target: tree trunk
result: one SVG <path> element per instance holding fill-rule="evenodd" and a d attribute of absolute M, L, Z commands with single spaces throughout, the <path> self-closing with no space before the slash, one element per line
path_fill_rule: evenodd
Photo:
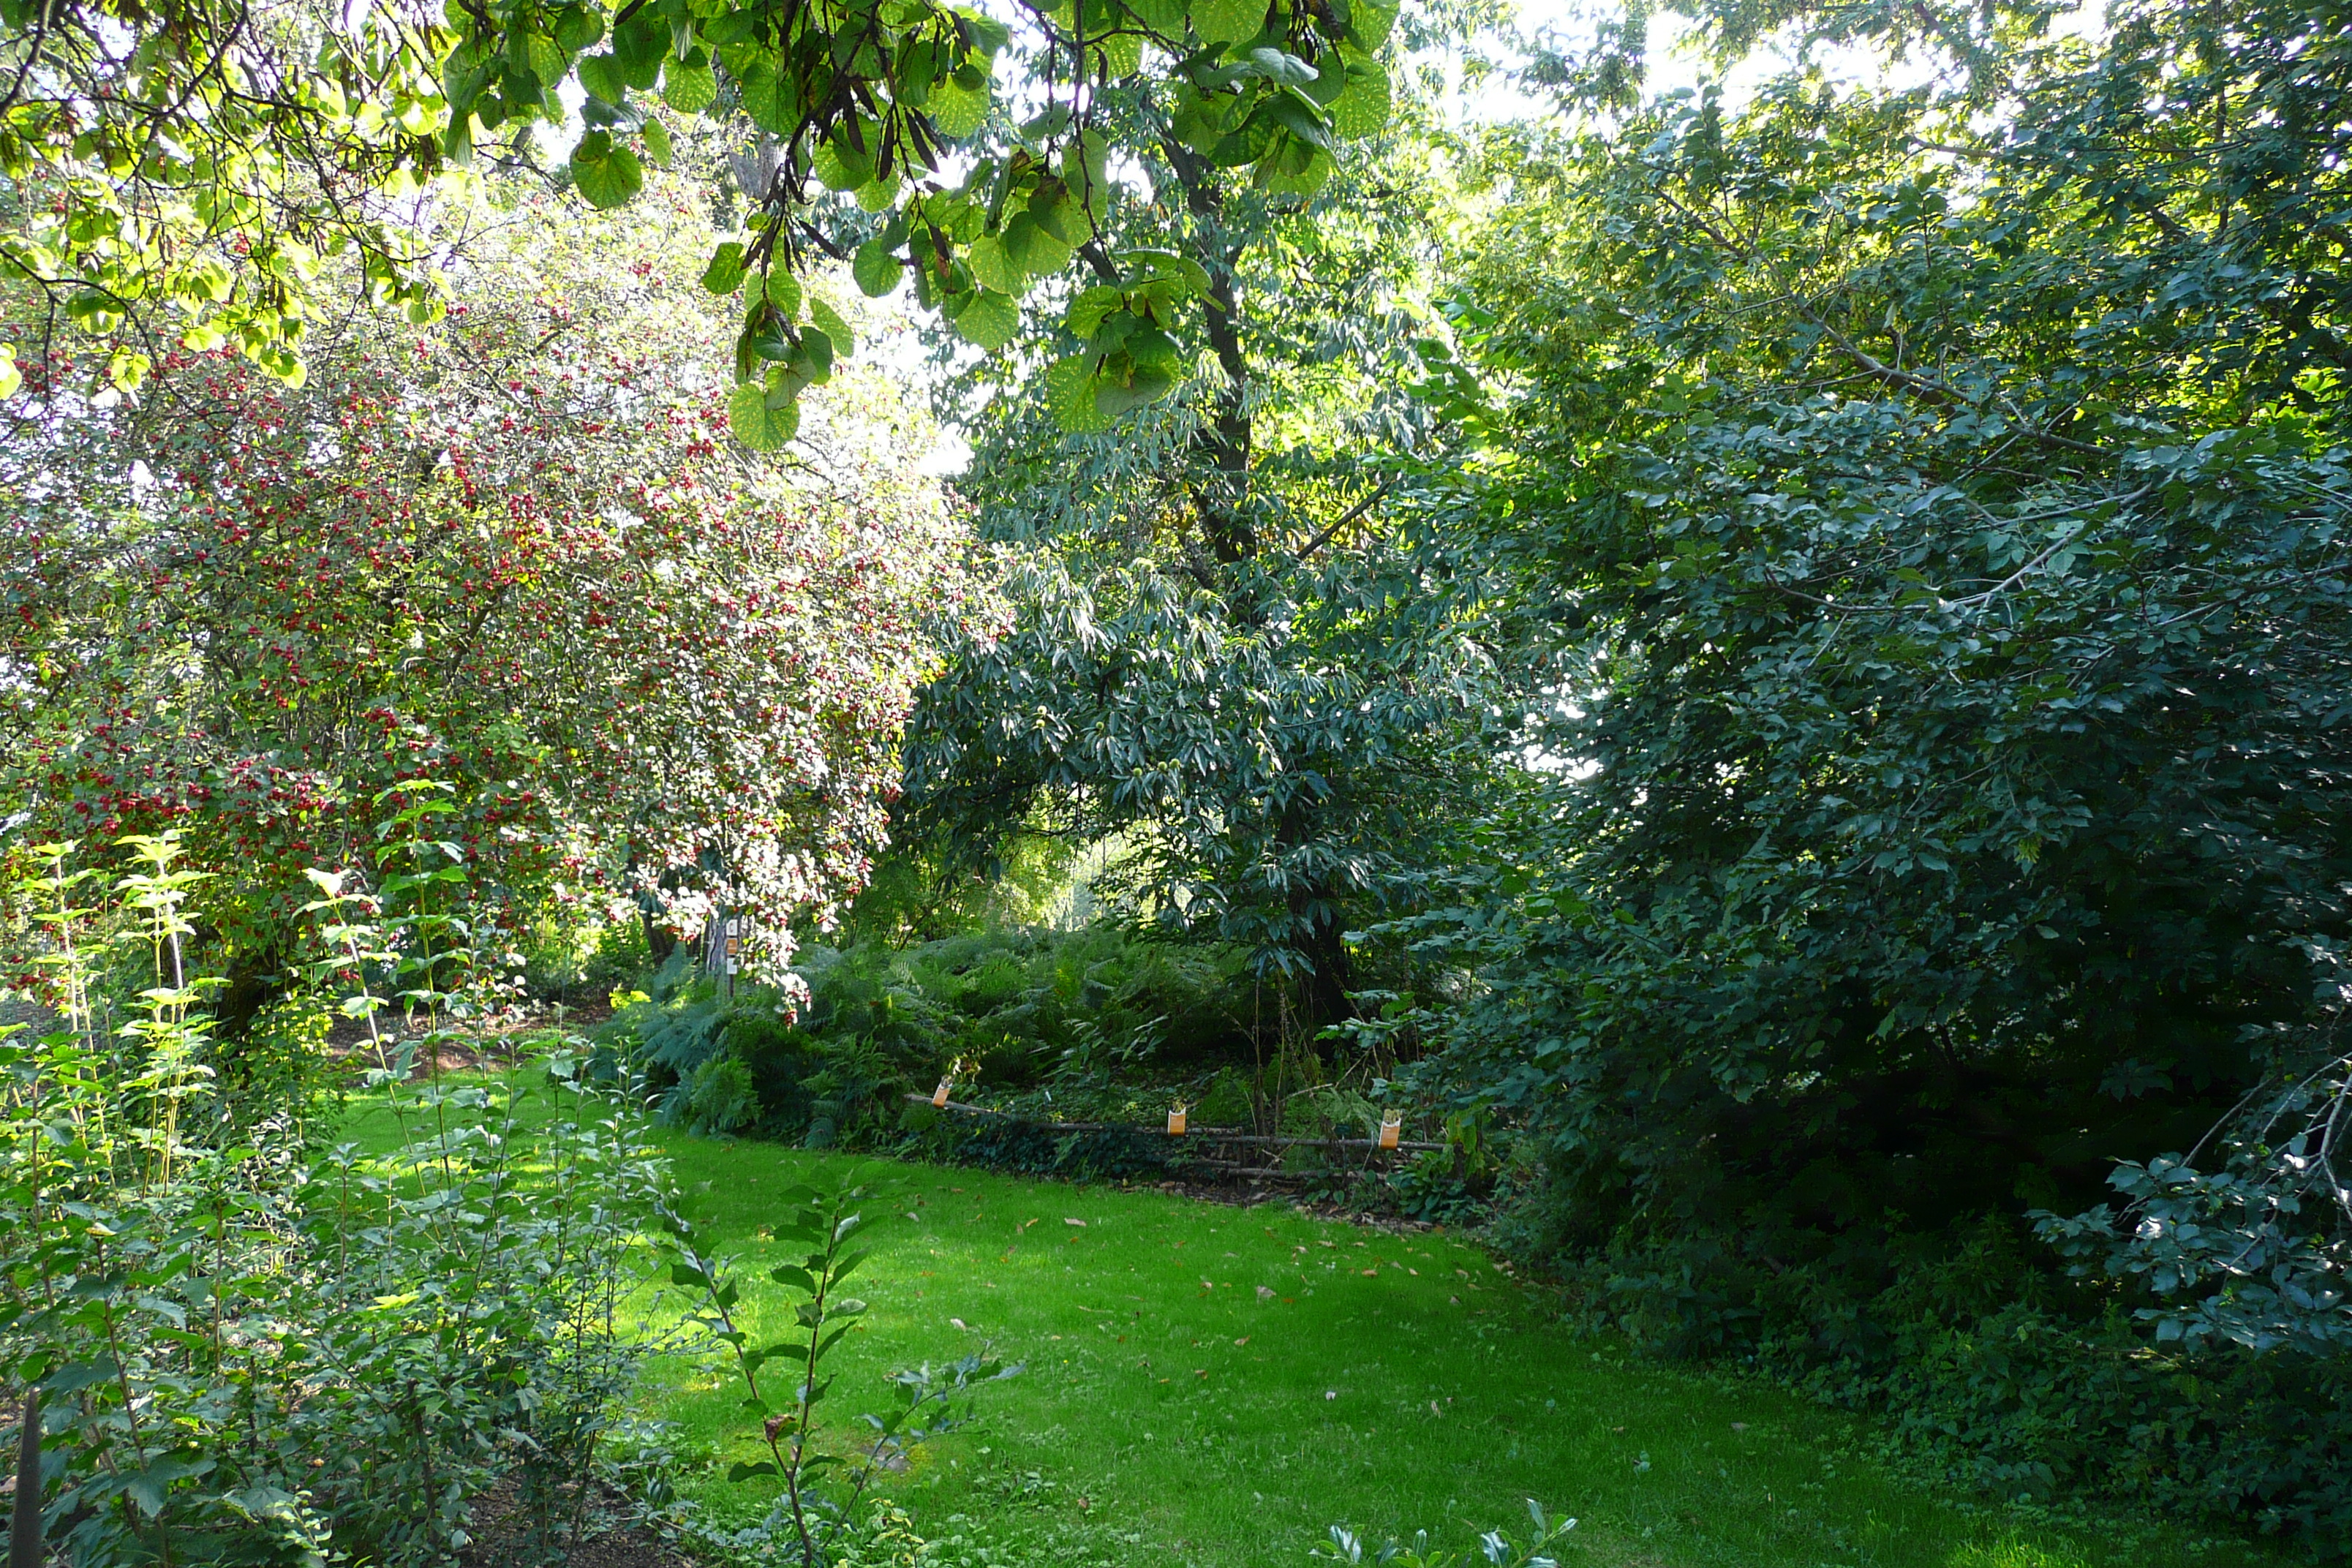
<path fill-rule="evenodd" d="M 41 1461 L 40 1403 L 37 1389 L 28 1389 L 24 1401 L 10 1531 L 9 1568 L 41 1568 L 44 1560 Z"/>

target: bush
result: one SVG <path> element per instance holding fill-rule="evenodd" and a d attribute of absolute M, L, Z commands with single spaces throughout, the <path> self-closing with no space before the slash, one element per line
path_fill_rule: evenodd
<path fill-rule="evenodd" d="M 744 984 L 727 994 L 681 952 L 649 982 L 646 998 L 625 1008 L 607 1031 L 667 1093 L 664 1114 L 709 1130 L 743 1131 L 823 1145 L 896 1134 L 903 1094 L 930 1089 L 943 1072 L 1016 1093 L 1050 1083 L 1059 1089 L 1115 1064 L 1126 1075 L 1167 1079 L 1255 1055 L 1244 1027 L 1247 963 L 1236 949 L 1178 949 L 1102 925 L 1072 931 L 1003 927 L 953 935 L 902 951 L 872 941 L 802 949 L 795 967 L 809 989 L 806 1006 L 791 1016 L 779 991 Z M 1223 1117 L 1250 1120 L 1250 1079 L 1227 1066 L 1216 1080 Z M 739 1103 L 734 1092 L 749 1082 L 749 1100 Z"/>
<path fill-rule="evenodd" d="M 346 1144 L 313 1161 L 301 1118 L 317 1078 L 275 1072 L 249 1033 L 224 1072 L 201 1002 L 217 985 L 182 968 L 189 936 L 175 839 L 134 840 L 139 864 L 100 907 L 60 846 L 43 852 L 47 873 L 24 892 L 50 940 L 32 953 L 58 1026 L 0 1037 L 0 1231 L 10 1242 L 0 1289 L 0 1384 L 41 1391 L 50 1542 L 81 1568 L 153 1563 L 309 1565 L 343 1553 L 392 1567 L 441 1562 L 460 1544 L 469 1502 L 499 1471 L 514 1473 L 541 1546 L 558 1540 L 564 1494 L 581 1487 L 634 1362 L 611 1328 L 660 1174 L 618 1102 L 579 1087 L 569 1050 L 550 1063 L 565 1104 L 550 1127 L 526 1128 L 508 1089 L 404 1085 L 413 1043 L 375 1074 L 401 1126 L 403 1149 L 380 1162 Z M 456 972 L 424 921 L 395 933 L 359 920 L 372 905 L 325 878 L 326 939 L 336 969 L 394 968 L 431 1046 L 451 1002 L 432 977 Z M 144 956 L 151 980 L 123 1030 L 93 1005 L 93 959 L 127 964 Z"/>
<path fill-rule="evenodd" d="M 1619 1250 L 1570 1268 L 1586 1314 L 1664 1356 L 1734 1359 L 1825 1403 L 1882 1417 L 1898 1459 L 1947 1483 L 2011 1500 L 2085 1495 L 2299 1535 L 2307 1548 L 2331 1560 L 2347 1556 L 2352 1536 L 2352 1356 L 2254 1352 L 2235 1344 L 2152 1347 L 2132 1316 L 2132 1298 L 2109 1283 L 2069 1279 L 2048 1269 L 2030 1232 L 2014 1221 L 1984 1217 L 1931 1237 L 1910 1237 L 1900 1258 L 1859 1237 L 1855 1257 L 1819 1258 L 1778 1269 L 1704 1237 Z M 1555 1200 L 1526 1197 L 1523 1216 Z M 1539 1231 L 1518 1229 L 1523 1247 Z"/>

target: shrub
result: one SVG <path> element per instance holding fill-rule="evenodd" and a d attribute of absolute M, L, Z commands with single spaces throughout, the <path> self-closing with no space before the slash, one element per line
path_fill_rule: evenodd
<path fill-rule="evenodd" d="M 746 1127 L 759 1119 L 761 1107 L 751 1068 L 742 1059 L 730 1053 L 711 1056 L 697 1068 L 686 1085 L 686 1108 L 694 1131 L 728 1134 Z"/>
<path fill-rule="evenodd" d="M 517 1116 L 512 1088 L 405 1086 L 418 1040 L 385 1051 L 373 1079 L 388 1094 L 404 1147 L 381 1163 L 345 1144 L 314 1162 L 300 1135 L 306 1079 L 218 1070 L 201 1000 L 217 987 L 188 965 L 187 877 L 171 837 L 132 842 L 140 862 L 101 901 L 68 846 L 50 847 L 26 901 L 47 942 L 31 956 L 60 1026 L 0 1038 L 0 1229 L 11 1243 L 0 1289 L 0 1382 L 39 1388 L 47 1447 L 44 1489 L 52 1540 L 81 1568 L 155 1562 L 310 1564 L 339 1551 L 393 1567 L 441 1561 L 461 1544 L 468 1502 L 499 1470 L 516 1470 L 543 1543 L 560 1535 L 563 1494 L 579 1489 L 633 1363 L 611 1325 L 660 1173 L 616 1100 L 585 1092 L 563 1054 L 551 1063 L 564 1105 L 551 1126 L 529 1132 Z M 321 876 L 320 938 L 336 970 L 394 969 L 428 1047 L 445 1036 L 451 1000 L 435 976 L 466 973 L 428 940 L 456 922 L 374 925 L 374 902 Z M 127 1031 L 106 1027 L 91 961 L 143 955 L 151 978 Z M 376 999 L 362 994 L 351 1012 L 373 1023 Z"/>

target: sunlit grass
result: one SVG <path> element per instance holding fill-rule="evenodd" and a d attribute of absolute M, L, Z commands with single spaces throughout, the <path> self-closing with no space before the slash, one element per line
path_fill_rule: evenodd
<path fill-rule="evenodd" d="M 1108 1186 L 1074 1187 L 963 1170 L 873 1162 L 662 1132 L 679 1185 L 719 1249 L 740 1256 L 753 1340 L 787 1329 L 785 1294 L 763 1277 L 787 1252 L 761 1235 L 789 1186 L 835 1183 L 861 1166 L 877 1184 L 875 1255 L 856 1284 L 873 1310 L 840 1351 L 832 1420 L 883 1407 L 887 1372 L 986 1347 L 1029 1370 L 987 1391 L 982 1421 L 937 1446 L 887 1488 L 932 1532 L 1060 1542 L 1040 1562 L 1089 1559 L 1234 1568 L 1298 1563 L 1334 1522 L 1376 1540 L 1423 1529 L 1451 1544 L 1523 1521 L 1527 1497 L 1582 1520 L 1571 1561 L 1623 1564 L 1918 1565 L 1922 1568 L 2082 1568 L 2269 1561 L 2254 1552 L 2117 1519 L 2091 1529 L 1978 1507 L 1897 1481 L 1864 1456 L 1856 1426 L 1785 1394 L 1634 1361 L 1615 1343 L 1575 1338 L 1477 1248 L 1443 1233 L 1401 1236 L 1304 1216 L 1283 1204 L 1241 1208 Z M 684 1491 L 730 1520 L 756 1519 L 766 1494 L 722 1479 L 756 1444 L 738 1386 L 708 1363 L 656 1361 L 646 1408 L 672 1425 Z M 375 1148 L 390 1143 L 388 1118 L 355 1102 L 351 1134 Z"/>

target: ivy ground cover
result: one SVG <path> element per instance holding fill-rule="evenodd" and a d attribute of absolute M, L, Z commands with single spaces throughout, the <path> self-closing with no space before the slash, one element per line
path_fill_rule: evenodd
<path fill-rule="evenodd" d="M 979 1422 L 925 1449 L 887 1488 L 948 1568 L 1054 1563 L 1059 1568 L 1245 1568 L 1304 1563 L 1336 1522 L 1375 1542 L 1428 1529 L 1434 1543 L 1467 1546 L 1487 1528 L 1524 1529 L 1526 1498 L 1581 1521 L 1564 1564 L 2039 1568 L 2263 1563 L 2283 1558 L 2126 1518 L 2073 1519 L 1976 1502 L 1891 1474 L 1871 1457 L 1868 1428 L 1773 1388 L 1637 1363 L 1616 1340 L 1575 1334 L 1540 1287 L 1518 1281 L 1473 1244 L 1440 1230 L 1402 1234 L 1307 1215 L 1282 1202 L 1243 1207 L 1116 1185 L 1080 1186 L 663 1132 L 680 1190 L 709 1238 L 742 1258 L 754 1336 L 785 1328 L 780 1309 L 761 1321 L 764 1269 L 784 1255 L 761 1231 L 787 1188 L 863 1175 L 886 1216 L 857 1288 L 873 1308 L 842 1352 L 831 1419 L 845 1441 L 856 1411 L 886 1408 L 885 1373 L 988 1348 L 1027 1370 L 986 1390 Z M 756 1522 L 767 1494 L 723 1477 L 758 1447 L 736 1385 L 699 1357 L 656 1357 L 646 1413 L 667 1424 L 679 1490 L 725 1521 Z M 390 1147 L 388 1119 L 355 1100 L 347 1135 Z M 649 1331 L 674 1319 L 648 1291 Z"/>

